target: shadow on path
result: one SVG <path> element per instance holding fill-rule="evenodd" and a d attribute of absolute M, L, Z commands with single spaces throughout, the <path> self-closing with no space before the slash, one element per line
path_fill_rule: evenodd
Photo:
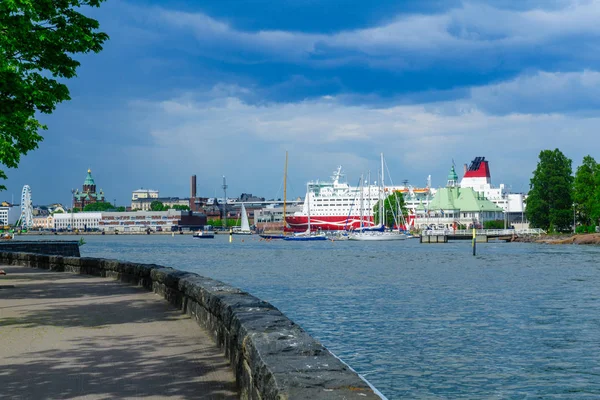
<path fill-rule="evenodd" d="M 0 290 L 0 399 L 84 398 L 89 399 L 137 398 L 198 399 L 236 399 L 238 395 L 235 379 L 226 359 L 205 331 L 187 316 L 153 293 L 109 279 L 20 267 L 3 267 L 12 278 L 9 282 L 0 278 L 0 285 L 16 287 Z"/>
<path fill-rule="evenodd" d="M 221 355 L 211 349 L 203 349 L 192 341 L 181 341 L 178 337 L 164 336 L 158 340 L 144 335 L 140 331 L 140 335 L 119 337 L 109 336 L 96 337 L 90 340 L 82 339 L 70 341 L 71 348 L 66 350 L 49 350 L 23 354 L 18 357 L 6 359 L 7 363 L 0 368 L 0 398 L 21 399 L 68 398 L 79 396 L 103 399 L 155 396 L 159 398 L 202 399 L 237 399 L 235 383 L 212 379 L 218 368 L 226 367 L 227 363 Z M 168 349 L 173 348 L 177 354 L 164 354 L 173 352 Z M 202 358 L 197 357 L 200 351 Z"/>

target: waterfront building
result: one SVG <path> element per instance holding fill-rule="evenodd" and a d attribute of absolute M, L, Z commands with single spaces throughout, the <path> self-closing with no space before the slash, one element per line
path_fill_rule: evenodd
<path fill-rule="evenodd" d="M 100 189 L 100 193 L 96 193 L 96 185 L 94 180 L 91 174 L 91 170 L 89 168 L 88 172 L 84 182 L 83 187 L 81 192 L 77 189 L 73 195 L 73 206 L 78 209 L 83 210 L 86 205 L 95 203 L 100 202 L 105 202 L 105 198 L 102 189 Z"/>
<path fill-rule="evenodd" d="M 190 200 L 186 198 L 172 197 L 159 197 L 153 198 L 139 198 L 135 200 L 132 200 L 131 207 L 132 211 L 136 210 L 149 211 L 151 210 L 151 203 L 155 201 L 161 202 L 164 206 L 176 206 L 174 205 L 182 206 L 190 206 Z"/>
<path fill-rule="evenodd" d="M 102 212 L 101 218 L 99 222 L 100 229 L 109 232 L 143 232 L 149 229 L 153 231 L 176 231 L 182 229 L 198 229 L 206 225 L 207 221 L 206 215 L 202 213 L 187 211 L 179 211 L 171 209 L 167 211 L 147 211 L 125 212 Z"/>
<path fill-rule="evenodd" d="M 54 214 L 52 228 L 59 230 L 69 230 L 73 229 L 82 230 L 97 230 L 111 232 L 144 232 L 149 229 L 153 231 L 167 231 L 183 229 L 197 229 L 206 224 L 206 215 L 199 213 L 192 213 L 188 211 L 177 211 L 172 209 L 167 211 L 147 211 L 125 212 L 86 212 L 59 214 Z"/>
<path fill-rule="evenodd" d="M 65 213 L 66 211 L 62 204 L 58 203 L 54 203 L 47 206 L 49 214 L 52 214 L 57 212 L 60 213 Z"/>
<path fill-rule="evenodd" d="M 33 224 L 32 228 L 35 230 L 49 230 L 53 228 L 54 228 L 54 217 L 51 215 L 41 215 L 39 216 L 34 216 L 33 219 Z"/>
<path fill-rule="evenodd" d="M 100 221 L 102 217 L 102 213 L 98 212 L 80 212 L 76 213 L 59 213 L 53 215 L 53 228 L 59 230 L 70 230 L 75 229 L 79 230 L 92 229 L 98 229 Z"/>
<path fill-rule="evenodd" d="M 279 204 L 270 204 L 269 206 L 254 211 L 254 218 L 255 224 L 262 224 L 266 223 L 279 222 L 283 223 L 283 206 Z M 290 215 L 303 210 L 303 204 L 292 204 L 286 206 L 286 214 Z"/>
<path fill-rule="evenodd" d="M 132 193 L 132 201 L 134 201 L 138 199 L 158 199 L 159 197 L 159 192 L 158 190 L 146 189 L 140 188 L 142 189 L 134 190 Z"/>
<path fill-rule="evenodd" d="M 11 205 L 7 203 L 0 206 L 0 225 L 4 226 L 8 225 L 12 226 L 16 224 L 19 219 L 21 212 L 20 205 Z"/>
<path fill-rule="evenodd" d="M 240 196 L 239 200 L 240 202 L 249 203 L 257 203 L 264 202 L 266 198 L 252 195 L 251 193 L 242 193 Z"/>
<path fill-rule="evenodd" d="M 508 188 L 503 183 L 496 187 L 492 186 L 489 164 L 484 157 L 476 157 L 469 166 L 464 163 L 464 176 L 460 183 L 461 188 L 471 188 L 482 195 L 493 203 L 502 208 L 504 215 L 501 219 L 505 219 L 508 225 L 518 222 L 524 222 L 525 195 L 522 193 L 510 193 Z"/>
<path fill-rule="evenodd" d="M 410 224 L 415 228 L 420 229 L 432 228 L 437 229 L 456 229 L 470 227 L 483 227 L 484 221 L 497 220 L 503 220 L 503 209 L 487 199 L 480 193 L 469 187 L 461 187 L 458 183 L 458 177 L 453 165 L 447 178 L 447 187 L 438 189 L 432 200 L 427 204 L 420 204 L 416 209 L 416 213 Z"/>

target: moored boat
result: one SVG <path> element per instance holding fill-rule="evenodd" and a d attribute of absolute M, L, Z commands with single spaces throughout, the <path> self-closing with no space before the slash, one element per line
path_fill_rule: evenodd
<path fill-rule="evenodd" d="M 403 233 L 395 231 L 389 232 L 370 232 L 369 231 L 365 232 L 350 233 L 347 240 L 362 241 L 384 241 L 403 240 L 407 239 L 407 235 Z"/>
<path fill-rule="evenodd" d="M 197 230 L 199 231 L 194 232 L 193 237 L 196 238 L 208 239 L 209 238 L 214 238 L 214 231 L 212 226 L 208 225 L 204 226 L 202 230 Z"/>
<path fill-rule="evenodd" d="M 233 234 L 240 235 L 250 235 L 253 233 L 250 228 L 246 209 L 245 208 L 244 203 L 242 203 L 241 206 L 241 225 L 240 229 L 235 229 L 233 230 Z"/>

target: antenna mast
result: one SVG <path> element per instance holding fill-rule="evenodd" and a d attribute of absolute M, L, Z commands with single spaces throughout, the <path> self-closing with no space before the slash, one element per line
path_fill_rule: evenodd
<path fill-rule="evenodd" d="M 287 150 L 286 152 L 285 164 L 284 171 L 284 184 L 283 193 L 284 197 L 283 202 L 283 223 L 284 229 L 287 225 L 286 220 L 286 192 L 287 174 L 288 154 Z"/>
<path fill-rule="evenodd" d="M 223 206 L 224 214 L 224 220 L 225 230 L 227 227 L 227 194 L 226 196 L 227 190 L 226 178 L 227 177 L 223 176 L 223 183 L 222 187 L 224 191 L 224 208 Z"/>

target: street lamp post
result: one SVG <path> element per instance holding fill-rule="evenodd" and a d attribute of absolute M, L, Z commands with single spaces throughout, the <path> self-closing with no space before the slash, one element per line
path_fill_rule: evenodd
<path fill-rule="evenodd" d="M 71 217 L 71 223 L 70 228 L 71 226 L 71 231 L 74 231 L 74 225 L 73 227 L 74 221 L 74 203 L 75 199 L 74 197 L 75 189 L 73 189 L 71 190 L 72 196 L 72 200 Z"/>
<path fill-rule="evenodd" d="M 576 203 L 573 203 L 573 232 L 575 235 L 576 231 Z"/>

